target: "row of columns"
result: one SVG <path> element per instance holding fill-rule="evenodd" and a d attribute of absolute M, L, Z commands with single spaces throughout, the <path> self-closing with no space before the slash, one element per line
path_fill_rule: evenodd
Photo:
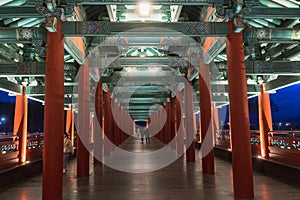
<path fill-rule="evenodd" d="M 48 31 L 47 38 L 46 80 L 45 97 L 45 112 L 44 117 L 45 121 L 44 128 L 43 173 L 43 200 L 62 199 L 62 180 L 64 119 L 64 38 L 62 34 L 62 25 L 61 20 L 57 20 L 57 32 L 49 33 Z M 110 90 L 103 94 L 101 79 L 98 87 L 95 102 L 95 113 L 92 127 L 90 126 L 90 92 L 89 70 L 88 61 L 80 67 L 79 72 L 78 97 L 77 150 L 77 177 L 81 178 L 89 175 L 89 163 L 90 155 L 87 148 L 90 143 L 90 139 L 94 139 L 94 157 L 95 164 L 101 162 L 103 156 L 108 155 L 113 149 L 103 145 L 104 135 L 112 141 L 117 147 L 129 136 L 125 133 L 133 132 L 132 128 L 127 124 L 133 124 L 129 115 L 114 102 L 111 108 Z M 23 90 L 23 94 L 17 97 L 18 110 L 22 110 L 17 117 L 20 123 L 14 128 L 18 132 L 22 132 L 22 137 L 21 141 L 26 140 L 27 124 L 23 116 L 27 114 L 27 108 L 22 108 L 27 105 L 27 100 L 25 94 L 25 90 Z M 72 141 L 74 141 L 74 114 L 72 110 L 66 111 L 66 131 L 70 133 Z M 125 119 L 125 123 L 118 126 L 112 116 L 112 111 L 121 117 L 119 118 Z M 20 155 L 22 160 L 26 159 L 22 150 Z M 95 135 L 91 137 L 91 127 Z"/>
<path fill-rule="evenodd" d="M 57 21 L 57 32 L 52 33 L 48 33 L 47 38 L 46 80 L 45 97 L 45 126 L 43 170 L 43 199 L 62 199 L 62 157 L 64 124 L 63 123 L 64 87 L 63 35 L 61 29 L 61 20 Z M 253 198 L 253 181 L 250 142 L 249 116 L 248 115 L 247 94 L 242 33 L 233 33 L 232 24 L 233 23 L 229 22 L 229 34 L 226 40 L 228 64 L 228 74 L 230 105 L 230 113 L 232 140 L 232 160 L 234 192 L 236 197 L 245 198 Z M 77 137 L 78 141 L 77 162 L 77 176 L 81 177 L 89 175 L 89 165 L 88 167 L 89 154 L 84 145 L 85 143 L 89 143 L 89 121 L 89 100 L 89 81 L 88 63 L 80 68 L 79 100 L 78 105 L 79 113 L 78 128 L 78 132 L 86 137 Z M 128 136 L 124 135 L 120 138 L 120 130 L 129 129 L 133 134 L 133 129 L 129 127 L 118 128 L 112 117 L 112 111 L 109 107 L 111 104 L 110 91 L 103 94 L 104 108 L 104 114 L 101 107 L 102 103 L 99 104 L 99 113 L 95 115 L 103 126 L 106 137 L 110 139 L 118 146 Z M 207 133 L 212 138 L 212 129 L 208 119 L 212 117 L 211 110 L 211 100 L 209 96 L 209 91 L 204 85 L 208 80 L 208 66 L 203 66 L 204 71 L 199 76 L 201 120 L 201 139 L 203 143 Z M 156 137 L 166 144 L 170 142 L 174 136 L 174 132 L 180 133 L 182 128 L 180 125 L 183 120 L 179 105 L 174 110 L 174 104 L 180 105 L 180 101 L 172 100 L 166 104 L 166 122 L 162 132 L 158 133 Z M 186 85 L 185 104 L 184 108 L 186 137 L 194 137 L 194 133 L 193 114 L 193 108 L 192 93 Z M 214 174 L 213 151 L 211 151 L 202 160 L 204 173 Z M 187 161 L 191 162 L 195 162 L 195 152 L 194 141 L 192 145 L 187 149 L 186 154 Z M 183 152 L 183 135 L 176 142 L 176 146 L 177 152 Z M 267 101 L 265 95 L 261 94 L 260 105 L 265 105 Z M 122 114 L 126 122 L 130 122 L 130 118 L 126 113 L 119 110 Z M 163 111 L 161 108 L 152 120 L 159 119 L 158 115 L 162 115 Z M 261 113 L 260 121 L 265 122 L 266 111 Z M 104 144 L 104 156 L 110 153 L 111 149 L 106 149 Z M 266 147 L 262 145 L 264 152 L 267 152 Z M 174 122 L 177 128 L 173 131 L 174 126 Z M 103 135 L 103 131 L 97 134 Z M 94 143 L 101 144 L 101 141 Z M 157 125 L 161 125 L 160 120 Z M 179 91 L 176 95 L 180 96 Z M 211 138 L 209 144 L 213 141 Z"/>

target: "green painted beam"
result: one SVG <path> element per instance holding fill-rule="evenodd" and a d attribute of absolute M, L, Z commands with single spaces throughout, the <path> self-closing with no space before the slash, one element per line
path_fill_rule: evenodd
<path fill-rule="evenodd" d="M 131 103 L 125 102 L 120 102 L 120 103 L 122 107 L 127 106 L 152 106 L 157 104 L 162 105 L 163 105 L 163 102 L 157 102 L 153 103 L 145 102 L 147 103 L 143 102 L 129 102 Z"/>
<path fill-rule="evenodd" d="M 42 28 L 32 27 L 30 28 L 26 27 L 10 28 L 4 27 L 0 27 L 0 43 L 35 43 L 39 44 L 46 43 L 46 30 Z"/>
<path fill-rule="evenodd" d="M 22 92 L 22 85 L 14 83 L 3 78 L 0 78 L 0 90 L 5 91 L 10 93 L 21 94 Z"/>
<path fill-rule="evenodd" d="M 244 32 L 244 39 L 253 40 L 253 41 L 269 43 L 275 43 L 273 42 L 282 43 L 298 43 L 300 40 L 300 31 L 299 29 L 285 28 L 277 28 L 273 29 L 269 28 L 256 28 L 252 27 L 247 29 Z"/>
<path fill-rule="evenodd" d="M 214 94 L 228 94 L 228 82 L 227 82 L 223 84 L 211 84 L 211 93 Z M 259 85 L 257 84 L 255 85 L 247 85 L 247 93 L 250 94 L 257 94 L 261 91 L 259 89 Z M 197 94 L 199 93 L 198 88 L 198 82 L 196 82 L 193 87 Z"/>
<path fill-rule="evenodd" d="M 298 8 L 262 8 L 254 7 L 249 10 L 249 13 L 246 13 L 244 17 L 249 19 L 253 18 L 266 19 L 266 18 L 271 19 L 299 19 L 300 13 L 300 9 Z"/>
<path fill-rule="evenodd" d="M 248 60 L 245 62 L 246 66 L 246 74 L 249 75 L 278 75 L 295 76 L 300 75 L 300 69 L 299 62 L 297 61 L 274 61 L 270 62 L 258 60 Z M 227 65 L 224 61 L 223 63 L 215 63 L 218 69 L 226 70 L 227 66 Z M 296 51 L 299 52 L 299 51 L 300 50 Z"/>
<path fill-rule="evenodd" d="M 43 77 L 45 76 L 45 72 L 46 66 L 45 68 L 45 63 L 33 62 L 22 62 L 24 63 L 8 64 L 0 64 L 0 77 L 19 77 L 26 76 Z"/>
<path fill-rule="evenodd" d="M 125 92 L 130 93 L 137 93 L 141 91 L 149 93 L 166 92 L 169 90 L 167 87 L 163 86 L 153 86 L 146 85 L 142 86 L 117 86 L 112 89 L 112 92 L 115 93 L 121 93 Z"/>
<path fill-rule="evenodd" d="M 274 80 L 263 84 L 264 91 L 268 92 L 272 92 L 272 91 L 276 90 L 293 85 L 299 83 L 300 83 L 300 76 L 281 76 Z"/>
<path fill-rule="evenodd" d="M 226 47 L 226 38 L 218 38 L 210 47 L 207 51 L 207 53 L 206 53 L 204 58 L 205 58 L 204 62 L 207 64 L 211 63 L 219 53 L 223 51 Z"/>
<path fill-rule="evenodd" d="M 142 113 L 143 114 L 154 113 L 157 111 L 155 110 L 129 110 L 128 113 L 133 114 L 138 114 Z"/>
<path fill-rule="evenodd" d="M 133 23 L 123 22 L 114 22 L 98 21 L 76 22 L 68 22 L 64 21 L 63 24 L 63 34 L 66 36 L 109 36 L 119 34 L 121 34 L 127 37 L 145 36 L 149 35 L 149 37 L 156 36 L 179 36 L 182 34 L 187 35 L 191 37 L 208 36 L 213 36 L 226 37 L 228 33 L 228 26 L 226 22 L 172 22 L 162 23 L 158 22 L 154 23 L 150 22 L 146 23 L 140 22 Z M 134 29 L 138 29 L 138 31 L 134 31 Z"/>
<path fill-rule="evenodd" d="M 229 97 L 227 96 L 212 96 L 212 102 L 222 103 L 226 103 L 229 102 Z"/>
<path fill-rule="evenodd" d="M 134 57 L 122 57 L 120 61 L 120 64 L 123 66 L 131 65 L 129 66 L 136 65 L 144 65 L 146 63 L 150 65 L 152 64 L 156 64 L 168 66 L 169 64 L 169 58 L 167 57 Z"/>
<path fill-rule="evenodd" d="M 81 51 L 80 52 L 80 48 L 74 40 L 73 38 L 65 38 L 64 41 L 64 47 L 67 52 L 76 60 L 78 64 L 83 64 L 85 61 L 85 57 Z M 84 48 L 83 46 L 82 48 Z"/>
<path fill-rule="evenodd" d="M 23 18 L 43 18 L 46 16 L 43 16 L 37 12 L 36 7 L 32 7 L 16 6 L 10 6 L 8 7 L 0 7 L 0 18 L 16 18 L 14 17 Z"/>
<path fill-rule="evenodd" d="M 135 0 L 124 0 L 120 1 L 110 0 L 103 1 L 85 0 L 60 0 L 60 2 L 68 3 L 69 4 L 73 4 L 77 3 L 79 5 L 135 5 L 139 3 L 141 1 Z M 179 1 L 159 0 L 152 0 L 151 3 L 153 5 L 199 5 L 197 6 L 205 5 L 211 5 L 216 3 L 217 2 L 221 3 L 223 1 L 209 0 L 193 0 Z M 34 0 L 30 0 L 28 1 L 32 1 Z"/>
<path fill-rule="evenodd" d="M 45 87 L 46 86 L 39 85 L 37 86 L 27 86 L 26 89 L 26 95 L 31 96 L 37 96 L 44 95 Z M 74 86 L 64 86 L 64 94 L 66 95 L 70 95 L 74 94 L 73 87 Z"/>
<path fill-rule="evenodd" d="M 154 92 L 156 93 L 145 92 L 142 92 L 142 91 L 138 93 L 133 92 L 135 93 L 122 93 L 114 94 L 114 97 L 119 98 L 126 99 L 130 98 L 128 99 L 139 98 L 166 98 L 170 97 L 170 94 L 165 92 L 163 93 Z"/>
<path fill-rule="evenodd" d="M 127 106 L 129 105 L 123 107 L 124 110 L 157 110 L 163 106 L 161 105 L 157 105 L 155 106 L 153 105 L 149 106 L 151 105 L 143 106 L 139 105 L 131 106 Z"/>
<path fill-rule="evenodd" d="M 172 85 L 175 83 L 183 82 L 184 80 L 184 78 L 180 76 L 137 76 L 131 75 L 133 76 L 127 76 L 123 77 L 124 79 L 123 78 L 124 83 L 121 84 L 119 81 L 121 77 L 122 76 L 111 76 L 107 77 L 103 76 L 102 78 L 102 82 L 105 83 L 118 83 L 123 86 L 142 86 L 145 84 L 152 84 L 163 85 L 167 86 Z"/>
<path fill-rule="evenodd" d="M 255 61 L 246 61 L 246 74 L 249 75 L 281 75 L 294 76 L 299 75 L 300 77 L 300 67 L 299 62 L 295 61 L 294 62 L 290 61 L 275 61 L 271 62 Z"/>

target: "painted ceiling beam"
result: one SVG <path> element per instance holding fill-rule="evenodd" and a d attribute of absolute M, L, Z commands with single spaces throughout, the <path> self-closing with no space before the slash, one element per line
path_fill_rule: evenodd
<path fill-rule="evenodd" d="M 243 16 L 246 18 L 250 18 L 248 19 L 254 18 L 267 19 L 265 18 L 272 19 L 299 19 L 300 13 L 300 9 L 298 8 L 262 8 L 254 7 L 249 10 L 249 13 L 247 13 Z"/>
<path fill-rule="evenodd" d="M 148 84 L 167 85 L 171 85 L 175 83 L 182 82 L 183 82 L 184 78 L 180 76 L 136 76 L 132 75 L 134 76 L 126 76 L 124 80 L 129 80 L 125 83 L 122 83 L 122 85 L 131 86 L 143 86 L 144 84 Z M 102 77 L 102 82 L 105 83 L 118 83 L 121 77 L 122 76 L 110 76 L 108 77 Z"/>
<path fill-rule="evenodd" d="M 39 44 L 46 43 L 46 30 L 42 28 L 32 27 L 20 27 L 14 28 L 0 27 L 0 43 L 35 43 Z"/>
<path fill-rule="evenodd" d="M 64 49 L 75 59 L 78 64 L 83 64 L 85 60 L 85 56 L 84 55 L 80 49 L 85 47 L 81 47 L 81 48 L 77 45 L 76 41 L 72 38 L 65 38 L 64 41 Z"/>
<path fill-rule="evenodd" d="M 216 94 L 220 95 L 221 94 L 227 94 L 229 89 L 228 90 L 228 85 L 219 85 L 213 84 L 215 85 L 211 85 L 211 93 L 212 95 Z M 261 91 L 259 89 L 259 85 L 257 84 L 255 85 L 247 85 L 247 94 L 257 94 Z M 195 82 L 193 86 L 194 90 L 198 95 L 199 92 L 198 85 L 199 85 L 198 81 L 196 82 Z"/>
<path fill-rule="evenodd" d="M 158 22 L 154 23 L 150 22 L 146 23 L 140 22 L 133 23 L 123 22 L 117 22 L 95 21 L 88 21 L 84 22 L 63 22 L 63 34 L 66 36 L 109 36 L 119 34 L 132 37 L 149 35 L 150 36 L 180 36 L 180 34 L 184 34 L 191 37 L 206 36 L 221 36 L 225 37 L 228 33 L 228 27 L 226 22 L 184 22 L 162 23 Z M 135 32 L 131 30 L 138 28 L 144 28 L 143 32 L 139 29 L 139 32 Z M 171 30 L 168 32 L 165 30 Z"/>
<path fill-rule="evenodd" d="M 21 62 L 23 63 L 7 64 L 0 64 L 0 77 L 10 77 L 8 76 L 14 77 L 29 76 L 40 77 L 44 77 L 45 75 L 45 63 L 31 62 Z"/>
<path fill-rule="evenodd" d="M 270 62 L 266 61 L 255 60 L 249 61 L 251 60 L 247 60 L 245 63 L 246 67 L 246 74 L 249 75 L 279 75 L 294 76 L 299 75 L 300 77 L 300 65 L 298 61 L 274 61 Z M 218 69 L 222 70 L 226 70 L 227 66 L 226 62 L 221 62 L 223 63 L 215 63 Z"/>
<path fill-rule="evenodd" d="M 170 94 L 168 93 L 157 93 L 159 92 L 153 93 L 149 93 L 145 92 L 143 93 L 122 93 L 114 94 L 113 96 L 117 98 L 126 99 L 143 98 L 166 98 L 170 97 Z"/>
<path fill-rule="evenodd" d="M 244 39 L 249 39 L 257 42 L 274 43 L 274 42 L 281 43 L 286 43 L 284 42 L 292 43 L 296 43 L 300 41 L 300 30 L 295 28 L 296 29 L 290 28 L 273 28 L 275 29 L 269 28 L 257 28 L 251 27 L 244 30 Z"/>
<path fill-rule="evenodd" d="M 269 92 L 270 92 L 286 87 L 296 84 L 300 82 L 300 76 L 281 76 L 274 80 L 263 84 L 264 91 Z"/>
<path fill-rule="evenodd" d="M 112 89 L 112 93 L 125 93 L 123 92 L 132 93 L 138 93 L 142 91 L 143 92 L 151 93 L 162 92 L 167 92 L 169 89 L 167 87 L 163 86 L 150 86 L 146 85 L 140 86 L 124 86 L 120 85 L 122 86 L 117 86 Z"/>
<path fill-rule="evenodd" d="M 127 106 L 122 108 L 126 111 L 130 111 L 128 110 L 133 111 L 154 111 L 158 110 L 161 106 L 158 106 L 153 108 L 153 106 Z"/>
<path fill-rule="evenodd" d="M 139 3 L 139 1 L 137 0 L 124 0 L 120 1 L 110 0 L 103 1 L 85 0 L 60 0 L 61 3 L 75 4 L 80 5 L 135 5 Z M 152 0 L 151 3 L 153 5 L 200 5 L 211 5 L 218 2 L 220 3 L 223 1 L 211 0 L 193 0 L 179 1 L 159 0 Z M 43 1 L 41 0 L 27 0 L 29 1 L 33 3 L 34 3 L 37 1 Z"/>
<path fill-rule="evenodd" d="M 222 37 L 220 38 L 218 38 L 210 47 L 207 51 L 207 52 L 204 56 L 204 62 L 207 64 L 211 63 L 217 56 L 219 53 L 223 51 L 226 47 L 226 38 Z"/>
<path fill-rule="evenodd" d="M 13 0 L 15 1 L 11 1 L 11 2 L 4 5 L 2 6 L 19 6 L 26 3 L 26 0 Z"/>
<path fill-rule="evenodd" d="M 0 90 L 11 93 L 17 94 L 21 94 L 22 92 L 22 85 L 14 83 L 3 78 L 0 78 Z"/>
<path fill-rule="evenodd" d="M 15 6 L 7 6 L 3 7 L 0 7 L 0 18 L 12 18 L 16 17 L 21 18 L 43 18 L 44 16 L 39 13 L 38 12 L 36 8 L 37 7 L 33 7 Z"/>

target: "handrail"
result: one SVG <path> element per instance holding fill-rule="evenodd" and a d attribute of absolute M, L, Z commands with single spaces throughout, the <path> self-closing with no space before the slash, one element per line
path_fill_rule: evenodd
<path fill-rule="evenodd" d="M 2 165 L 4 161 L 16 159 L 18 156 L 19 155 L 15 153 L 19 151 L 19 137 L 16 135 L 10 135 L 8 136 L 0 136 L 0 157 L 1 163 Z M 44 135 L 42 134 L 28 134 L 27 137 L 27 150 L 34 149 L 42 148 L 43 146 L 43 139 Z"/>
<path fill-rule="evenodd" d="M 272 159 L 275 154 L 277 155 L 276 159 L 280 162 L 285 163 L 289 161 L 284 157 L 293 157 L 290 159 L 300 159 L 300 131 L 286 130 L 276 130 L 268 132 L 268 141 L 269 157 Z M 231 135 L 230 130 L 216 130 L 216 146 L 226 149 L 231 149 L 230 145 L 231 141 L 230 142 Z M 252 152 L 252 156 L 260 156 L 260 134 L 259 130 L 250 130 L 250 140 Z M 280 160 L 278 160 L 278 155 L 281 154 Z"/>

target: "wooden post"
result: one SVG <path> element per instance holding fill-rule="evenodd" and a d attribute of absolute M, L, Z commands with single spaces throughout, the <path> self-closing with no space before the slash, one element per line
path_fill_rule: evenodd
<path fill-rule="evenodd" d="M 246 74 L 244 56 L 244 52 L 242 32 L 236 34 L 233 30 L 232 21 L 228 21 L 229 32 L 226 41 L 228 68 L 228 76 L 230 108 L 230 123 L 232 147 L 232 159 L 233 175 L 234 195 L 238 198 L 253 198 L 254 194 L 253 187 L 253 181 L 252 162 L 250 140 L 250 133 L 247 95 Z"/>

